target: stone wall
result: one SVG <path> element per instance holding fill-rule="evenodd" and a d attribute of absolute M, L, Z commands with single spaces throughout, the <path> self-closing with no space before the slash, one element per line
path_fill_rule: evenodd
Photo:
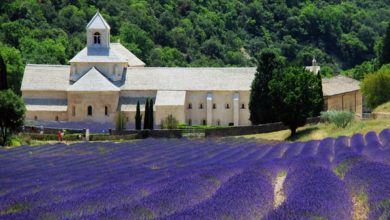
<path fill-rule="evenodd" d="M 107 122 L 114 122 L 117 114 L 117 110 L 119 99 L 119 92 L 68 92 L 68 117 L 69 121 L 86 121 L 106 123 Z M 88 116 L 88 106 L 92 106 L 92 116 Z M 105 105 L 108 109 L 107 115 L 105 115 Z"/>
<path fill-rule="evenodd" d="M 288 129 L 288 127 L 284 125 L 280 122 L 276 123 L 274 123 L 258 125 L 254 126 L 240 126 L 223 128 L 207 129 L 205 131 L 205 136 L 208 137 L 218 137 L 233 136 L 246 135 L 264 133 L 279 131 Z M 319 117 L 315 117 L 315 118 L 306 119 L 308 124 L 321 122 Z"/>
<path fill-rule="evenodd" d="M 350 92 L 348 93 L 331 96 L 326 97 L 326 102 L 327 110 L 350 111 L 353 112 L 359 117 L 363 116 L 362 115 L 363 108 L 362 101 L 362 95 L 360 91 L 353 91 L 355 92 Z"/>

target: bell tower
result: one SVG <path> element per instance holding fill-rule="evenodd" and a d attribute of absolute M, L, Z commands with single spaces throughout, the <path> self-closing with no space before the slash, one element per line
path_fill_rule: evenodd
<path fill-rule="evenodd" d="M 88 24 L 86 28 L 87 34 L 87 47 L 90 48 L 98 48 L 100 47 L 105 48 L 109 48 L 110 46 L 110 27 L 98 10 L 97 12 Z"/>

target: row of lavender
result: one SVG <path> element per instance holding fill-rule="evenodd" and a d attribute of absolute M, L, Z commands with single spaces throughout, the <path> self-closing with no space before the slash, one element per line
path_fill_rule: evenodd
<path fill-rule="evenodd" d="M 60 144 L 35 147 L 22 147 L 0 151 L 0 219 L 107 219 L 262 219 L 310 219 L 314 218 L 335 219 L 351 219 L 355 210 L 352 201 L 353 196 L 365 195 L 369 206 L 368 215 L 370 219 L 388 218 L 390 213 L 390 130 L 385 130 L 378 135 L 372 132 L 364 136 L 355 134 L 352 138 L 342 137 L 317 141 L 263 145 L 247 139 L 233 139 L 221 141 L 211 140 L 161 140 L 149 139 L 128 143 L 81 143 L 68 146 Z M 282 188 L 287 199 L 278 207 L 274 207 L 274 187 L 277 176 L 282 172 L 288 173 Z"/>

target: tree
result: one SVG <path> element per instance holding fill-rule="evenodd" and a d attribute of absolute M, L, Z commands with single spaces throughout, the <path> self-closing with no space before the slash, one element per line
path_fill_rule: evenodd
<path fill-rule="evenodd" d="M 322 79 L 321 72 L 318 72 L 317 77 L 317 93 L 319 94 L 320 100 L 316 106 L 315 105 L 315 110 L 313 115 L 311 116 L 320 116 L 321 112 L 322 110 L 323 112 L 324 105 L 324 101 L 322 85 Z"/>
<path fill-rule="evenodd" d="M 126 119 L 125 119 L 126 117 L 124 112 L 119 112 L 117 116 L 116 127 L 116 131 L 122 131 L 126 129 Z"/>
<path fill-rule="evenodd" d="M 369 107 L 374 108 L 383 103 L 390 101 L 390 69 L 386 69 L 386 64 L 383 68 L 376 72 L 365 75 L 365 76 L 361 83 L 361 89 L 367 103 Z"/>
<path fill-rule="evenodd" d="M 385 64 L 390 63 L 390 24 L 389 22 L 386 32 L 386 34 L 383 40 L 381 50 L 379 56 L 380 54 L 379 60 L 380 66 L 381 66 Z"/>
<path fill-rule="evenodd" d="M 7 72 L 6 65 L 1 54 L 0 55 L 0 90 L 6 90 L 8 89 L 7 76 Z"/>
<path fill-rule="evenodd" d="M 0 131 L 1 135 L 0 140 L 0 145 L 5 146 L 8 142 L 10 135 L 15 132 L 23 125 L 25 112 L 26 111 L 25 106 L 21 98 L 14 94 L 10 89 L 5 91 L 0 91 Z"/>
<path fill-rule="evenodd" d="M 136 130 L 141 130 L 142 119 L 142 115 L 140 111 L 140 104 L 138 100 L 137 103 L 136 111 L 135 120 L 135 126 Z"/>
<path fill-rule="evenodd" d="M 149 125 L 149 129 L 152 130 L 154 129 L 154 117 L 153 104 L 153 100 L 151 97 L 149 100 L 149 113 L 148 117 L 149 117 L 148 121 Z"/>
<path fill-rule="evenodd" d="M 145 105 L 144 118 L 144 124 L 143 129 L 150 129 L 149 126 L 150 124 L 149 119 L 150 121 L 149 114 L 149 98 L 147 98 L 146 101 Z"/>
<path fill-rule="evenodd" d="M 269 88 L 268 84 L 272 79 L 277 71 L 280 69 L 283 64 L 282 60 L 274 51 L 268 50 L 264 50 L 260 55 L 258 61 L 258 65 L 255 77 L 252 83 L 251 88 L 249 107 L 250 113 L 250 120 L 254 125 L 259 124 L 274 122 L 278 120 L 278 118 L 274 111 L 270 108 L 272 105 L 272 98 L 269 93 Z"/>
<path fill-rule="evenodd" d="M 20 94 L 20 90 L 22 78 L 23 77 L 24 65 L 20 51 L 15 48 L 6 46 L 4 45 L 0 45 L 0 55 L 3 59 L 6 66 L 7 82 L 8 88 L 15 92 L 16 94 Z"/>
<path fill-rule="evenodd" d="M 270 83 L 270 93 L 273 99 L 275 112 L 278 114 L 281 120 L 291 131 L 292 136 L 296 134 L 296 129 L 306 123 L 306 119 L 314 115 L 317 110 L 316 107 L 320 105 L 323 96 L 319 92 L 319 79 L 312 73 L 300 67 L 288 67 L 284 74 L 278 74 Z"/>

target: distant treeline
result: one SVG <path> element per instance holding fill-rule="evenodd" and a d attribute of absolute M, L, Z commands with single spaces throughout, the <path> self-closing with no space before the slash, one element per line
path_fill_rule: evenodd
<path fill-rule="evenodd" d="M 6 61 L 12 88 L 18 88 L 25 63 L 41 63 L 64 64 L 86 45 L 85 26 L 98 9 L 111 26 L 112 41 L 119 41 L 150 66 L 256 66 L 256 55 L 264 48 L 271 48 L 286 57 L 288 61 L 301 65 L 308 65 L 314 55 L 322 67 L 323 72 L 329 73 L 351 68 L 375 57 L 390 18 L 390 1 L 364 0 L 248 0 L 114 0 L 2 0 L 0 4 L 0 51 Z"/>

